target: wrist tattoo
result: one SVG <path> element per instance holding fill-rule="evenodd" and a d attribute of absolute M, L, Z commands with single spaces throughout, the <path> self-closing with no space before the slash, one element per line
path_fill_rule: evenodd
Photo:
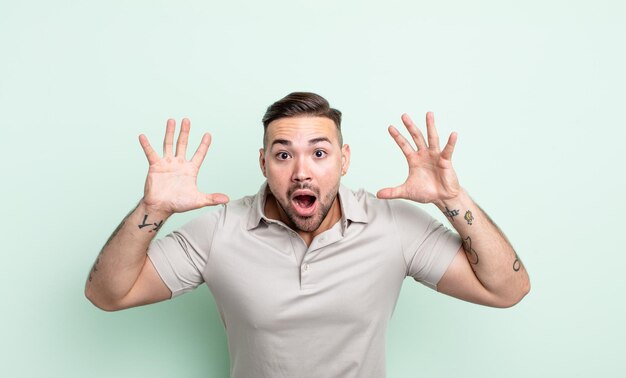
<path fill-rule="evenodd" d="M 148 232 L 156 232 L 160 229 L 163 224 L 163 220 L 162 220 L 157 223 L 145 223 L 147 222 L 148 214 L 145 214 L 142 223 L 137 226 L 141 229 L 145 227 L 154 227 Z"/>
<path fill-rule="evenodd" d="M 453 217 L 458 215 L 459 214 L 459 210 L 458 209 L 450 210 L 447 206 L 445 207 L 446 211 L 443 212 L 445 216 L 451 219 L 452 222 L 454 220 Z"/>
<path fill-rule="evenodd" d="M 471 211 L 469 210 L 467 210 L 464 216 L 464 219 L 467 221 L 468 225 L 472 225 L 474 218 Z"/>
<path fill-rule="evenodd" d="M 473 265 L 474 265 L 478 264 L 479 260 L 479 259 L 477 252 L 472 248 L 472 242 L 470 237 L 468 235 L 463 241 L 463 247 L 466 254 L 468 258 L 468 261 Z"/>

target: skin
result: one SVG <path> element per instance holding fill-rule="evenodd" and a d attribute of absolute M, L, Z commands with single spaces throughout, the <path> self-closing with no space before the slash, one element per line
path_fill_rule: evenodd
<path fill-rule="evenodd" d="M 382 189 L 376 194 L 380 198 L 388 199 L 401 198 L 420 203 L 432 203 L 446 215 L 464 242 L 453 261 L 437 285 L 437 291 L 468 301 L 494 307 L 509 307 L 519 302 L 530 291 L 530 281 L 525 268 L 508 240 L 498 227 L 474 201 L 460 185 L 455 171 L 452 165 L 452 157 L 457 139 L 456 132 L 450 135 L 445 146 L 441 151 L 433 113 L 427 112 L 426 117 L 427 140 L 406 113 L 402 117 L 402 121 L 412 139 L 413 145 L 393 126 L 389 126 L 389 132 L 404 155 L 407 161 L 409 173 L 405 182 L 399 186 Z M 468 213 L 472 216 L 466 220 L 463 215 Z"/>
<path fill-rule="evenodd" d="M 179 136 L 174 150 L 175 121 L 170 118 L 167 122 L 162 155 L 160 157 L 143 134 L 138 137 L 149 164 L 149 168 L 144 188 L 144 195 L 135 209 L 128 214 L 111 236 L 96 259 L 85 286 L 85 295 L 96 306 L 108 312 L 158 302 L 171 298 L 172 293 L 159 276 L 146 253 L 149 245 L 155 236 L 159 224 L 163 224 L 172 214 L 208 206 L 212 206 L 228 202 L 228 197 L 220 193 L 206 194 L 199 191 L 197 185 L 197 174 L 211 144 L 211 136 L 207 132 L 203 135 L 200 145 L 190 160 L 186 158 L 190 123 L 189 119 L 183 119 Z M 140 227 L 152 223 L 155 227 Z"/>
<path fill-rule="evenodd" d="M 421 203 L 432 203 L 446 215 L 464 242 L 451 264 L 438 284 L 438 291 L 471 302 L 496 307 L 508 307 L 517 303 L 529 292 L 530 284 L 526 269 L 502 232 L 460 185 L 451 161 L 457 138 L 456 133 L 451 134 L 443 150 L 439 149 L 439 140 L 432 113 L 426 113 L 427 140 L 407 114 L 401 118 L 411 137 L 413 145 L 394 126 L 389 126 L 389 133 L 407 159 L 409 175 L 403 184 L 379 190 L 377 197 L 384 199 L 400 198 Z M 150 164 L 142 199 L 116 229 L 98 255 L 85 286 L 85 295 L 99 308 L 111 311 L 162 301 L 171 297 L 171 293 L 156 271 L 146 253 L 150 243 L 163 223 L 174 213 L 227 203 L 229 198 L 222 193 L 204 194 L 197 189 L 197 174 L 210 146 L 210 134 L 204 134 L 199 147 L 191 159 L 186 158 L 190 121 L 184 118 L 174 153 L 175 120 L 167 121 L 162 157 L 158 155 L 143 134 L 138 138 Z M 260 150 L 259 163 L 269 187 L 265 208 L 266 216 L 281 221 L 296 231 L 307 244 L 317 235 L 331 228 L 341 217 L 341 208 L 337 194 L 341 176 L 347 172 L 350 161 L 350 151 L 347 145 L 340 146 L 336 127 L 331 119 L 316 117 L 296 117 L 275 120 L 268 127 L 265 146 Z M 301 201 L 300 194 L 316 197 L 314 202 Z"/>
<path fill-rule="evenodd" d="M 297 232 L 308 246 L 314 237 L 332 227 L 341 217 L 341 209 L 337 195 L 341 176 L 347 172 L 350 159 L 349 145 L 340 145 L 336 126 L 331 119 L 323 117 L 296 117 L 277 119 L 269 124 L 266 133 L 266 147 L 260 150 L 259 162 L 263 174 L 267 179 L 269 190 L 265 211 L 267 216 L 282 221 Z M 298 194 L 311 195 L 315 197 L 314 203 L 308 208 L 298 205 Z"/>

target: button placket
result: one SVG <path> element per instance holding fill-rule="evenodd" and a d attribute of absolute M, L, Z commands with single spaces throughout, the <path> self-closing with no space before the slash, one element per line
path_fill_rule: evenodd
<path fill-rule="evenodd" d="M 309 262 L 303 261 L 300 267 L 300 289 L 303 289 L 311 285 L 310 278 L 310 274 L 311 266 Z"/>

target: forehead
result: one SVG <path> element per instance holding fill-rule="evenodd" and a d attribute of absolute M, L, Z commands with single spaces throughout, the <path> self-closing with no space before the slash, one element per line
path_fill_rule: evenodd
<path fill-rule="evenodd" d="M 271 144 L 273 140 L 281 139 L 295 142 L 299 140 L 307 141 L 315 138 L 326 137 L 333 143 L 338 143 L 338 135 L 337 128 L 333 120 L 325 117 L 310 117 L 305 116 L 301 117 L 294 117 L 282 118 L 272 121 L 268 126 L 266 132 L 266 142 Z"/>

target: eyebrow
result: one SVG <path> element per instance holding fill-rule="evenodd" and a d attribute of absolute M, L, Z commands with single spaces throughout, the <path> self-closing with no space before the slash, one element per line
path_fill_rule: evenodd
<path fill-rule="evenodd" d="M 277 144 L 288 146 L 289 146 L 292 144 L 291 141 L 284 139 L 277 139 L 273 141 L 272 142 L 271 146 L 273 146 Z"/>
<path fill-rule="evenodd" d="M 332 144 L 329 138 L 325 137 L 320 137 L 316 138 L 309 140 L 309 145 L 312 145 L 317 144 L 322 142 L 326 142 L 330 144 Z"/>
<path fill-rule="evenodd" d="M 320 137 L 309 140 L 308 145 L 313 145 L 324 142 L 331 143 L 330 139 L 326 137 Z M 286 146 L 291 146 L 292 142 L 288 140 L 284 139 L 277 139 L 273 141 L 272 141 L 271 145 L 273 146 L 277 144 L 283 145 Z"/>

